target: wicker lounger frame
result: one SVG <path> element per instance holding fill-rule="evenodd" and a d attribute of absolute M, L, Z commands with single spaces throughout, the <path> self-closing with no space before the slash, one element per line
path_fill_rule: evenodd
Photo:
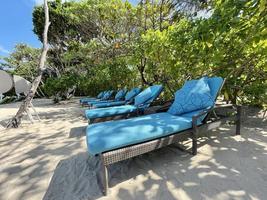
<path fill-rule="evenodd" d="M 90 124 L 102 122 L 114 120 L 118 120 L 130 118 L 140 116 L 145 115 L 146 112 L 151 108 L 153 108 L 153 106 L 150 106 L 146 108 L 143 108 L 141 107 L 145 105 L 143 104 L 141 104 L 135 111 L 127 113 L 121 114 L 116 114 L 105 117 L 100 117 L 92 119 L 88 119 L 88 124 Z M 159 110 L 164 109 L 161 105 Z M 154 114 L 157 111 L 153 111 Z M 131 105 L 129 104 L 128 104 L 126 105 Z"/>
<path fill-rule="evenodd" d="M 192 118 L 192 128 L 167 136 L 149 141 L 117 149 L 105 152 L 104 152 L 99 155 L 101 159 L 103 171 L 103 191 L 104 195 L 107 195 L 109 186 L 108 181 L 108 171 L 107 167 L 111 164 L 134 157 L 140 155 L 156 150 L 174 143 L 180 142 L 188 138 L 192 138 L 192 148 L 191 150 L 193 155 L 197 155 L 197 140 L 201 135 L 201 134 L 213 129 L 217 128 L 229 121 L 235 122 L 236 126 L 236 135 L 240 135 L 241 117 L 241 106 L 225 105 L 221 105 L 207 110 L 193 117 Z M 226 110 L 231 109 L 233 115 L 229 116 L 225 115 L 217 115 L 216 112 L 220 109 Z M 202 125 L 198 126 L 197 124 L 197 120 L 206 114 L 206 117 Z M 216 117 L 214 118 L 210 117 L 213 115 Z"/>

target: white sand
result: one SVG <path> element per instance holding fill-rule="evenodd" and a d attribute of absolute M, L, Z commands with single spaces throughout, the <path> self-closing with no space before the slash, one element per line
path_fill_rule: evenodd
<path fill-rule="evenodd" d="M 170 199 L 186 200 L 191 199 L 195 200 L 260 199 L 267 199 L 267 122 L 256 113 L 247 113 L 249 116 L 242 126 L 242 136 L 234 136 L 234 126 L 225 126 L 216 131 L 210 132 L 208 137 L 201 139 L 198 156 L 192 156 L 172 146 L 129 160 L 114 164 L 109 167 L 110 177 L 110 194 L 104 198 L 100 190 L 99 173 L 100 163 L 98 159 L 87 154 L 84 134 L 87 123 L 82 116 L 82 110 L 77 103 L 70 102 L 59 105 L 54 105 L 48 100 L 37 100 L 34 102 L 42 120 L 32 125 L 25 119 L 21 128 L 8 130 L 2 129 L 0 133 L 0 200 L 35 200 L 39 199 L 52 200 L 118 199 L 130 200 L 135 199 L 157 199 L 161 200 Z M 0 118 L 1 124 L 16 112 L 18 104 L 0 105 Z"/>

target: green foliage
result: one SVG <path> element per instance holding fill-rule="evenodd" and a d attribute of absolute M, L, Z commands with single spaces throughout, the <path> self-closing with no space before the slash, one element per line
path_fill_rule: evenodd
<path fill-rule="evenodd" d="M 68 91 L 71 87 L 72 88 L 77 85 L 79 80 L 77 76 L 74 74 L 66 74 L 58 78 L 53 78 L 51 77 L 46 80 L 46 82 L 43 87 L 44 91 L 49 97 L 53 97 L 54 101 L 54 102 L 58 102 L 60 99 L 64 99 L 63 100 L 68 98 Z"/>
<path fill-rule="evenodd" d="M 142 1 L 135 6 L 126 1 L 118 0 L 88 0 L 68 2 L 58 0 L 49 4 L 50 10 L 51 26 L 49 32 L 49 40 L 50 46 L 48 62 L 50 73 L 45 76 L 44 83 L 45 92 L 53 97 L 63 96 L 70 87 L 76 86 L 76 95 L 96 95 L 100 91 L 110 89 L 118 89 L 125 86 L 129 88 L 136 86 L 160 83 L 165 86 L 164 99 L 172 98 L 173 93 L 188 79 L 197 78 L 205 75 L 225 77 L 226 82 L 222 92 L 225 99 L 233 102 L 257 105 L 266 105 L 267 93 L 267 15 L 266 0 L 225 0 L 205 1 L 193 0 L 189 1 L 179 0 L 153 0 Z M 19 47 L 16 53 L 12 54 L 8 63 L 13 66 L 20 66 L 16 72 L 32 77 L 34 73 L 38 51 L 23 47 Z M 36 7 L 33 13 L 34 31 L 41 40 L 44 17 L 41 7 Z M 196 15 L 198 8 L 208 12 L 208 18 L 204 13 L 202 18 Z M 25 60 L 20 55 L 33 55 Z"/>
<path fill-rule="evenodd" d="M 50 23 L 48 34 L 48 39 L 50 44 L 55 44 L 65 46 L 64 41 L 68 38 L 73 38 L 78 39 L 78 35 L 75 32 L 75 26 L 71 21 L 69 14 L 70 16 L 70 14 L 68 10 L 69 7 L 74 5 L 76 3 L 74 2 L 70 2 L 62 3 L 61 0 L 58 0 L 54 1 L 50 1 L 49 4 L 49 14 L 51 25 Z M 38 7 L 35 7 L 33 14 L 34 33 L 38 36 L 39 40 L 42 41 L 43 37 L 42 38 L 43 31 L 45 18 L 42 5 Z"/>
<path fill-rule="evenodd" d="M 131 88 L 139 85 L 141 81 L 137 79 L 137 77 L 136 72 L 132 66 L 128 65 L 123 61 L 118 60 L 115 62 L 108 63 L 110 62 L 108 62 L 98 66 L 97 68 L 94 68 L 90 70 L 90 74 L 86 74 L 81 76 L 80 77 L 79 85 L 77 87 L 77 91 L 76 93 L 80 95 L 86 95 L 93 96 L 99 93 L 99 91 L 108 90 L 114 90 L 126 87 L 130 89 Z"/>
<path fill-rule="evenodd" d="M 239 102 L 260 105 L 264 104 L 267 98 L 266 90 L 267 86 L 267 47 L 266 28 L 267 26 L 266 9 L 263 5 L 262 1 L 239 1 L 230 0 L 226 1 L 215 1 L 213 13 L 211 17 L 207 19 L 200 19 L 192 20 L 185 18 L 171 26 L 166 30 L 162 31 L 156 30 L 148 30 L 142 37 L 141 41 L 143 54 L 147 60 L 147 76 L 153 75 L 153 72 L 159 75 L 162 83 L 167 78 L 170 87 L 175 88 L 179 87 L 186 79 L 199 77 L 205 75 L 217 75 L 226 78 L 224 90 L 225 98 L 230 100 L 235 103 Z"/>
<path fill-rule="evenodd" d="M 20 75 L 21 76 L 30 81 L 32 81 L 36 75 L 37 73 L 37 69 L 40 53 L 40 49 L 34 48 L 29 46 L 25 44 L 17 44 L 14 51 L 7 57 L 3 57 L 4 62 L 0 63 L 0 67 L 6 67 L 12 69 L 14 69 L 14 74 Z"/>

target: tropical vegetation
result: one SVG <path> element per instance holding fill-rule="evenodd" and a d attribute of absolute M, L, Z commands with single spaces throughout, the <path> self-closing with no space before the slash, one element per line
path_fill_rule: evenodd
<path fill-rule="evenodd" d="M 211 1 L 195 0 L 141 0 L 135 5 L 123 0 L 88 0 L 65 2 L 57 0 L 49 3 L 49 11 L 51 23 L 48 34 L 48 39 L 50 48 L 46 68 L 41 85 L 38 90 L 40 95 L 53 96 L 62 96 L 70 88 L 76 87 L 75 95 L 94 95 L 103 90 L 110 89 L 116 89 L 124 87 L 145 86 L 160 83 L 165 86 L 164 100 L 172 98 L 173 94 L 186 80 L 206 75 L 213 76 L 221 76 L 225 78 L 225 86 L 222 92 L 224 99 L 236 103 L 266 106 L 267 90 L 267 0 L 215 0 Z M 14 69 L 14 73 L 21 75 L 31 81 L 37 73 L 37 66 L 40 49 L 33 48 L 25 44 L 18 44 L 15 51 L 0 64 Z M 34 8 L 33 16 L 34 32 L 42 42 L 44 23 L 44 14 L 41 6 Z"/>

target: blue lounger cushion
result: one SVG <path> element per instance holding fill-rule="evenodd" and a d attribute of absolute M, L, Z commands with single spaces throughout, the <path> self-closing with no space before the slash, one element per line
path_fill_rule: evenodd
<path fill-rule="evenodd" d="M 135 98 L 135 100 L 134 105 L 139 107 L 143 107 L 144 108 L 149 107 L 150 103 L 156 99 L 162 91 L 163 90 L 163 86 L 161 85 L 154 85 L 147 88 L 142 92 L 138 94 Z"/>
<path fill-rule="evenodd" d="M 89 101 L 96 101 L 98 99 L 94 98 L 82 98 L 81 100 L 80 98 L 80 103 L 83 103 L 81 104 L 86 103 Z"/>
<path fill-rule="evenodd" d="M 85 110 L 85 115 L 87 119 L 92 119 L 101 118 L 118 115 L 122 114 L 131 113 L 137 111 L 137 107 L 132 105 L 125 105 L 123 106 L 117 106 L 105 108 L 95 109 Z"/>
<path fill-rule="evenodd" d="M 83 101 L 84 104 L 90 104 L 94 102 L 94 103 L 99 102 L 106 101 L 111 97 L 114 92 L 115 91 L 106 91 L 102 98 L 100 99 L 88 99 Z"/>
<path fill-rule="evenodd" d="M 115 96 L 114 100 L 109 100 L 95 101 L 91 101 L 87 102 L 88 105 L 93 106 L 97 108 L 98 107 L 94 105 L 97 104 L 102 104 L 102 103 L 104 104 L 114 102 L 118 102 L 122 100 L 126 94 L 127 90 L 123 89 L 122 89 L 120 90 L 119 90 Z M 122 104 L 116 104 L 119 105 L 124 105 Z M 107 107 L 109 106 L 105 106 L 103 107 Z"/>
<path fill-rule="evenodd" d="M 102 100 L 107 100 L 111 97 L 114 92 L 113 90 L 109 90 L 111 91 L 107 91 L 101 99 Z"/>
<path fill-rule="evenodd" d="M 114 100 L 116 101 L 120 101 L 121 100 L 125 97 L 127 90 L 123 89 L 119 90 L 115 96 Z"/>
<path fill-rule="evenodd" d="M 141 92 L 141 88 L 134 88 L 128 92 L 127 93 L 125 97 L 125 101 L 128 101 L 126 102 L 130 101 L 137 95 Z"/>
<path fill-rule="evenodd" d="M 210 93 L 213 100 L 214 101 L 216 101 L 217 96 L 222 86 L 224 81 L 223 78 L 219 77 L 211 77 L 213 78 L 208 78 L 208 82 L 210 89 Z M 192 118 L 194 116 L 199 114 L 205 110 L 206 109 L 202 109 L 198 110 L 187 113 L 182 114 L 181 116 L 187 117 L 191 117 Z M 204 119 L 206 116 L 207 115 L 203 115 L 203 116 L 199 118 L 198 123 L 199 123 L 204 120 Z M 214 103 L 215 105 L 215 102 Z"/>
<path fill-rule="evenodd" d="M 102 91 L 104 92 L 101 92 L 98 94 L 96 98 L 92 97 L 88 97 L 80 99 L 80 103 L 86 103 L 86 102 L 95 100 L 100 99 L 103 97 L 106 92 L 107 91 Z"/>
<path fill-rule="evenodd" d="M 106 103 L 114 101 L 112 100 L 91 100 L 93 101 L 88 101 L 87 104 L 90 105 L 96 104 L 99 103 Z"/>
<path fill-rule="evenodd" d="M 128 102 L 124 101 L 118 101 L 114 102 L 107 102 L 103 103 L 102 102 L 100 103 L 96 103 L 91 105 L 95 108 L 103 108 L 117 106 L 124 105 Z"/>
<path fill-rule="evenodd" d="M 174 102 L 168 111 L 170 114 L 177 115 L 181 115 L 184 113 L 186 113 L 201 109 L 210 107 L 214 105 L 214 101 L 211 95 L 211 91 L 208 83 L 208 79 L 207 77 L 203 77 L 203 78 L 196 80 L 191 80 L 186 82 L 182 88 L 175 93 L 175 100 Z"/>
<path fill-rule="evenodd" d="M 117 106 L 113 107 L 101 108 L 86 110 L 85 113 L 85 117 L 88 119 L 102 118 L 107 117 L 125 114 L 126 114 L 138 111 L 136 110 L 141 110 L 149 106 L 152 101 L 156 98 L 157 98 L 163 88 L 161 85 L 157 85 L 149 87 L 140 93 L 135 97 L 135 104 L 133 105 L 129 105 Z M 141 94 L 145 93 L 144 94 L 144 95 Z M 137 100 L 138 104 L 136 102 Z"/>
<path fill-rule="evenodd" d="M 222 86 L 224 81 L 223 78 L 219 77 L 213 77 L 211 78 L 207 78 L 207 80 L 210 90 L 210 94 L 213 101 L 216 101 L 217 96 Z M 193 117 L 195 115 L 199 114 L 205 110 L 201 109 L 199 110 L 197 110 L 182 114 L 181 116 L 189 117 Z M 206 116 L 207 115 L 202 115 L 204 116 L 200 117 L 198 122 L 201 122 Z M 211 106 L 207 107 L 207 108 L 211 107 L 216 103 L 214 102 L 215 103 Z"/>
<path fill-rule="evenodd" d="M 219 93 L 224 81 L 224 79 L 220 77 L 211 77 L 213 78 L 208 78 L 208 82 L 210 89 L 210 93 L 213 99 L 213 101 L 215 101 L 217 97 L 217 96 Z"/>
<path fill-rule="evenodd" d="M 94 102 L 89 105 L 93 106 L 95 108 L 103 108 L 115 106 L 125 105 L 127 103 L 131 102 L 135 96 L 139 94 L 141 91 L 141 89 L 139 88 L 133 88 L 131 91 L 127 92 L 126 97 L 125 95 L 125 100 L 123 101 L 118 101 L 114 102 L 108 101 Z"/>
<path fill-rule="evenodd" d="M 104 92 L 100 92 L 97 97 L 97 99 L 101 99 L 105 94 L 107 91 L 102 91 Z"/>
<path fill-rule="evenodd" d="M 90 100 L 92 101 L 88 101 L 85 103 L 89 105 L 90 106 L 94 106 L 92 105 L 100 103 L 104 103 L 113 102 L 110 100 Z"/>
<path fill-rule="evenodd" d="M 108 91 L 105 91 L 101 93 L 101 96 L 99 93 L 98 97 L 96 98 L 89 97 L 80 99 L 80 103 L 85 104 L 86 104 L 91 101 L 100 101 Z M 100 96 L 102 97 L 98 98 Z"/>
<path fill-rule="evenodd" d="M 188 117 L 175 116 L 166 112 L 164 113 L 160 113 L 148 115 L 143 116 L 124 120 L 114 121 L 110 121 L 102 123 L 94 124 L 88 126 L 86 132 L 86 137 L 88 149 L 90 154 L 95 155 L 107 151 L 112 150 L 130 145 L 139 143 L 147 141 L 165 136 L 170 135 L 174 133 L 188 129 L 192 127 L 192 118 Z"/>

